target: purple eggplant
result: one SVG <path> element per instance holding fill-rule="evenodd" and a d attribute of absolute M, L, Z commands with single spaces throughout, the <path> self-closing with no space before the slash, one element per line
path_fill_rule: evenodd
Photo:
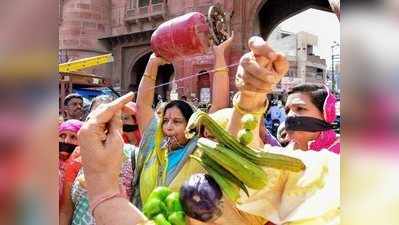
<path fill-rule="evenodd" d="M 202 174 L 198 173 L 191 176 L 182 186 L 180 190 L 180 199 L 182 203 L 183 208 L 186 215 L 200 221 L 204 222 L 208 222 L 217 218 L 222 214 L 221 209 L 222 202 L 221 200 L 223 195 L 221 189 L 214 179 L 210 176 L 206 174 Z"/>

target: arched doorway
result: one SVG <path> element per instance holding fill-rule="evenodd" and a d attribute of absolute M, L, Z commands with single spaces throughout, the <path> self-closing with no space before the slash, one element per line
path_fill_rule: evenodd
<path fill-rule="evenodd" d="M 199 99 L 200 103 L 206 104 L 210 103 L 211 97 L 211 86 L 210 77 L 209 73 L 205 70 L 203 70 L 199 72 L 199 74 L 197 84 L 197 96 L 199 96 Z"/>
<path fill-rule="evenodd" d="M 163 101 L 167 101 L 169 99 L 169 95 L 171 84 L 161 85 L 169 82 L 174 75 L 174 69 L 172 64 L 167 64 L 159 67 L 156 82 L 156 86 L 160 86 L 155 89 L 154 102 L 155 106 L 160 99 L 160 97 Z M 141 80 L 145 70 L 147 63 L 152 52 L 149 52 L 138 59 L 134 64 L 130 72 L 131 76 L 131 83 L 128 88 L 132 91 L 137 91 Z"/>
<path fill-rule="evenodd" d="M 336 38 L 339 43 L 339 21 L 335 14 L 331 12 L 330 6 L 328 0 L 322 1 L 305 0 L 294 3 L 290 0 L 285 2 L 291 2 L 287 8 L 286 12 L 281 15 L 275 15 L 270 11 L 276 10 L 282 6 L 274 0 L 269 0 L 260 8 L 258 16 L 260 33 L 276 51 L 284 53 L 290 65 L 288 73 L 284 76 L 279 84 L 273 89 L 273 93 L 280 98 L 295 85 L 302 83 L 310 83 L 327 84 L 326 74 L 327 68 L 330 64 L 328 61 L 331 56 L 329 55 L 330 43 Z M 269 16 L 275 19 L 267 19 Z"/>
<path fill-rule="evenodd" d="M 277 26 L 279 24 L 286 19 L 306 10 L 310 8 L 313 8 L 331 12 L 330 4 L 328 0 L 304 0 L 300 1 L 296 0 L 264 0 L 260 2 L 260 3 L 254 14 L 257 15 L 257 20 L 254 21 L 254 28 L 253 33 L 259 33 L 263 38 L 267 39 L 270 34 Z"/>

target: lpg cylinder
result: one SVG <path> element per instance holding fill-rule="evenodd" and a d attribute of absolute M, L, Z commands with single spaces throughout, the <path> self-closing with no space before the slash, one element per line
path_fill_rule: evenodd
<path fill-rule="evenodd" d="M 152 35 L 151 40 L 151 48 L 155 54 L 169 61 L 173 61 L 184 57 L 207 53 L 210 45 L 209 40 L 209 26 L 206 17 L 202 14 L 198 12 L 192 12 L 187 14 L 180 16 L 165 22 L 156 29 Z"/>

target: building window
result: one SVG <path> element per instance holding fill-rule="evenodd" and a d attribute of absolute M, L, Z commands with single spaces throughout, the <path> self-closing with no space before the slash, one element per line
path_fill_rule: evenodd
<path fill-rule="evenodd" d="M 207 88 L 200 88 L 200 102 L 203 103 L 209 104 L 211 100 L 211 92 L 209 87 Z"/>
<path fill-rule="evenodd" d="M 149 5 L 150 3 L 153 4 L 158 4 L 163 2 L 163 0 L 133 0 L 129 1 L 131 2 L 131 8 L 136 8 L 136 4 L 137 2 L 137 7 L 145 7 Z"/>
<path fill-rule="evenodd" d="M 307 45 L 307 55 L 313 55 L 313 46 L 311 45 Z"/>
<path fill-rule="evenodd" d="M 138 0 L 138 7 L 144 7 L 149 5 L 149 0 Z"/>
<path fill-rule="evenodd" d="M 198 76 L 197 87 L 198 88 L 197 91 L 198 95 L 199 95 L 202 102 L 206 102 L 210 100 L 207 99 L 210 99 L 210 90 L 211 86 L 209 73 L 205 70 L 203 70 L 198 73 L 202 75 L 200 75 Z"/>
<path fill-rule="evenodd" d="M 316 70 L 316 79 L 318 79 L 322 80 L 323 78 L 323 70 L 318 68 Z"/>

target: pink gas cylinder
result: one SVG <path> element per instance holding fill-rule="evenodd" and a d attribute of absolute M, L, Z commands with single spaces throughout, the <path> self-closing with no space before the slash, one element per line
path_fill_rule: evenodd
<path fill-rule="evenodd" d="M 156 29 L 152 35 L 151 40 L 151 47 L 155 54 L 169 61 L 173 61 L 183 57 L 206 53 L 209 47 L 209 28 L 205 16 L 198 12 L 193 12 L 175 18 L 165 22 Z"/>

